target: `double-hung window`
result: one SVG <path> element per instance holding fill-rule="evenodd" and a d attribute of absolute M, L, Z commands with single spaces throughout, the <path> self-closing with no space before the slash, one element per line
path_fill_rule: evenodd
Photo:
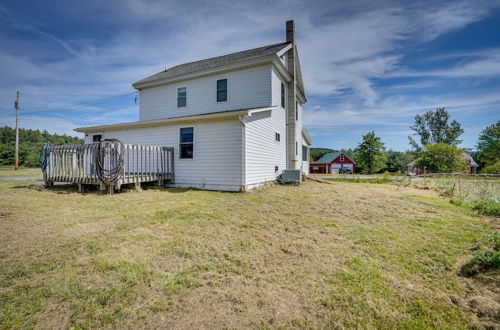
<path fill-rule="evenodd" d="M 179 150 L 181 159 L 191 159 L 193 158 L 194 148 L 194 127 L 185 127 L 180 129 Z"/>
<path fill-rule="evenodd" d="M 344 156 L 342 153 L 340 156 L 340 161 L 344 161 Z"/>
<path fill-rule="evenodd" d="M 227 79 L 220 79 L 222 80 L 217 80 L 217 102 L 220 102 L 227 101 Z"/>
<path fill-rule="evenodd" d="M 181 87 L 183 88 L 178 88 L 178 97 L 177 99 L 179 109 L 181 107 L 186 107 L 187 101 L 187 91 L 186 87 Z"/>
<path fill-rule="evenodd" d="M 285 108 L 285 86 L 283 82 L 281 82 L 281 107 L 284 108 Z"/>
<path fill-rule="evenodd" d="M 302 160 L 304 161 L 308 161 L 308 147 L 306 146 L 302 146 Z"/>

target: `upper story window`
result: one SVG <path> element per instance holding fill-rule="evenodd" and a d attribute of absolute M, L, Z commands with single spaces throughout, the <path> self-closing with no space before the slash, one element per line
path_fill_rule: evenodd
<path fill-rule="evenodd" d="M 342 153 L 340 156 L 340 161 L 344 161 L 344 156 Z"/>
<path fill-rule="evenodd" d="M 179 157 L 182 159 L 191 159 L 193 158 L 194 148 L 194 127 L 182 127 L 184 128 L 180 128 L 179 149 Z"/>
<path fill-rule="evenodd" d="M 306 146 L 302 146 L 302 160 L 304 161 L 308 161 L 308 147 Z"/>
<path fill-rule="evenodd" d="M 285 86 L 283 82 L 281 82 L 281 107 L 284 108 L 285 108 Z"/>
<path fill-rule="evenodd" d="M 280 142 L 280 133 L 275 133 L 275 140 L 276 142 Z"/>
<path fill-rule="evenodd" d="M 178 107 L 186 107 L 187 101 L 187 91 L 186 87 L 181 87 L 183 88 L 178 88 L 178 97 L 177 101 L 178 103 Z"/>
<path fill-rule="evenodd" d="M 227 101 L 227 79 L 220 79 L 222 80 L 217 80 L 217 102 L 220 102 Z"/>

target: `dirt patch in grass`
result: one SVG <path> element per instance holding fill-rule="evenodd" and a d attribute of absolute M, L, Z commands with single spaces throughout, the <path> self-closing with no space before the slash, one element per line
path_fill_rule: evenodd
<path fill-rule="evenodd" d="M 238 194 L 190 190 L 156 189 L 111 195 L 79 194 L 72 190 L 48 190 L 10 184 L 0 184 L 0 208 L 5 216 L 0 217 L 0 324 L 2 328 L 103 327 L 133 328 L 154 327 L 204 328 L 271 327 L 303 328 L 307 327 L 374 328 L 466 328 L 479 326 L 482 319 L 476 311 L 485 302 L 470 295 L 485 297 L 480 293 L 468 293 L 462 284 L 473 279 L 462 279 L 457 274 L 460 263 L 470 257 L 472 243 L 490 229 L 486 220 L 438 198 L 436 192 L 388 185 L 336 183 L 331 185 L 308 182 L 297 187 L 273 186 L 252 193 Z"/>

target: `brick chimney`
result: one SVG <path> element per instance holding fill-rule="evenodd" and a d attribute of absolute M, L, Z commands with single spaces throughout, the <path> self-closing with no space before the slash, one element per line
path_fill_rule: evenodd
<path fill-rule="evenodd" d="M 290 20 L 286 22 L 286 42 L 294 42 L 294 39 L 295 25 L 293 20 Z"/>

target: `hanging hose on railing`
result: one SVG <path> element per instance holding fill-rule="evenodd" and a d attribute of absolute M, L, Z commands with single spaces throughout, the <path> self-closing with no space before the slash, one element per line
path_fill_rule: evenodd
<path fill-rule="evenodd" d="M 96 159 L 96 172 L 100 180 L 107 185 L 115 183 L 120 177 L 122 173 L 124 162 L 123 151 L 124 153 L 124 144 L 120 141 L 116 139 L 107 139 L 101 142 L 100 142 L 97 148 Z"/>
<path fill-rule="evenodd" d="M 42 171 L 45 171 L 46 167 L 47 168 L 50 152 L 49 148 L 51 147 L 51 144 L 45 143 L 42 147 L 40 152 L 39 159 L 39 165 Z"/>

